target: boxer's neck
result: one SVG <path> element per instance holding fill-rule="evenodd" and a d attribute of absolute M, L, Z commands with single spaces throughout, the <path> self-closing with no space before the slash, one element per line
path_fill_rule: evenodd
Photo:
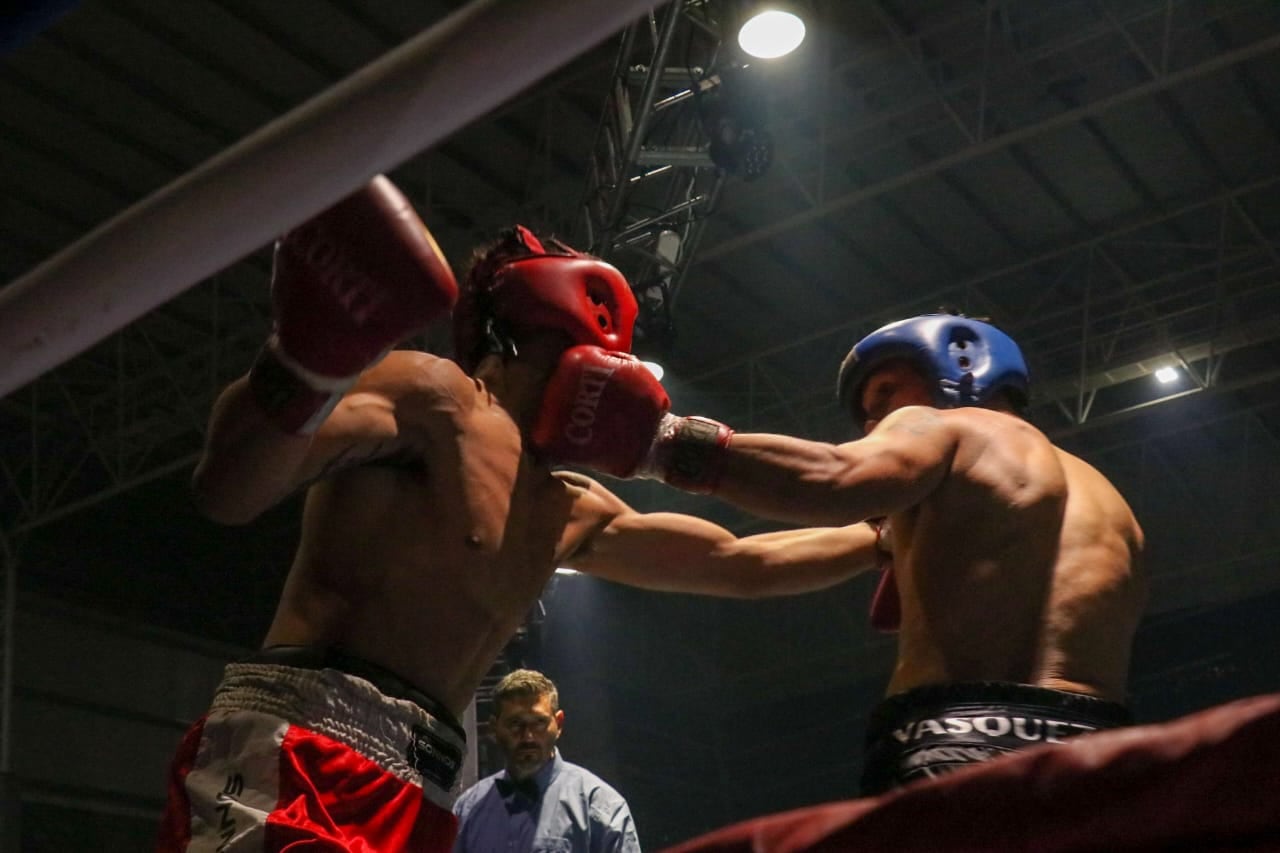
<path fill-rule="evenodd" d="M 532 352 L 528 358 L 522 353 L 514 357 L 486 356 L 474 372 L 474 376 L 483 382 L 499 403 L 513 419 L 523 434 L 527 433 L 540 408 L 545 387 L 556 366 L 557 359 L 534 358 Z"/>

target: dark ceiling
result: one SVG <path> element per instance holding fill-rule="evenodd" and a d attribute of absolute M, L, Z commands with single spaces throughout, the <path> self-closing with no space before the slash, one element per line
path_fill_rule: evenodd
<path fill-rule="evenodd" d="M 647 308 L 640 350 L 663 361 L 677 411 L 711 414 L 738 427 L 837 439 L 848 431 L 833 398 L 835 367 L 854 339 L 886 321 L 946 304 L 994 319 L 1022 342 L 1037 381 L 1032 420 L 1110 475 L 1135 504 L 1152 545 L 1153 619 L 1238 606 L 1280 590 L 1277 482 L 1280 457 L 1280 6 L 1273 0 L 813 0 L 808 42 L 794 57 L 744 68 L 731 46 L 719 41 L 731 4 L 713 0 L 666 6 L 392 172 L 457 265 L 502 225 L 521 220 L 609 257 L 629 274 Z M 194 517 L 183 492 L 213 394 L 250 361 L 266 331 L 267 254 L 257 250 L 0 401 L 0 519 L 24 587 L 95 605 L 137 620 L 249 645 L 262 634 L 292 544 L 296 507 L 286 506 L 248 530 L 221 530 Z M 16 280 L 99 225 L 433 24 L 462 4 L 388 0 L 174 0 L 87 0 L 0 59 L 0 281 Z M 716 661 L 761 706 L 811 692 L 854 664 L 883 668 L 885 645 L 839 616 L 840 637 L 809 637 L 817 600 L 743 607 L 610 591 L 611 601 L 678 635 L 686 611 L 716 612 L 715 625 L 796 623 L 787 653 L 755 666 L 742 641 L 720 638 Z M 774 144 L 771 167 L 755 180 L 720 171 L 709 157 L 706 119 L 718 108 Z M 646 484 L 619 487 L 637 506 L 692 509 L 746 532 L 760 525 L 715 503 Z M 646 692 L 640 666 L 617 690 Z M 511 3 L 511 12 L 536 20 L 541 3 Z M 435 329 L 420 343 L 447 352 L 447 334 Z M 862 590 L 837 598 L 841 612 L 866 597 Z M 1151 374 L 1165 365 L 1179 374 L 1164 387 Z"/>

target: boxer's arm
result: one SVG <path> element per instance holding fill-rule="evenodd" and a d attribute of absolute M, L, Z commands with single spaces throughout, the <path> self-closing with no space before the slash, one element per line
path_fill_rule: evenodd
<path fill-rule="evenodd" d="M 197 505 L 211 517 L 229 523 L 246 522 L 306 482 L 384 451 L 381 445 L 395 434 L 397 401 L 412 399 L 415 376 L 403 366 L 410 354 L 397 354 L 396 367 L 370 369 L 394 346 L 448 310 L 457 298 L 457 286 L 448 263 L 408 200 L 385 176 L 377 176 L 363 187 L 282 236 L 275 246 L 271 287 L 273 322 L 270 338 L 245 378 L 232 383 L 215 404 L 203 454 L 192 481 Z"/>
<path fill-rule="evenodd" d="M 857 520 L 891 515 L 919 504 L 940 485 L 950 469 L 958 447 L 958 437 L 935 410 L 925 407 L 907 407 L 890 414 L 867 438 L 838 445 L 772 434 L 735 434 L 726 453 L 715 496 L 760 516 L 799 524 L 842 525 Z"/>
<path fill-rule="evenodd" d="M 673 513 L 638 513 L 596 482 L 574 476 L 575 481 L 584 481 L 573 512 L 583 532 L 560 564 L 599 577 L 651 590 L 747 598 L 798 594 L 827 588 L 877 566 L 876 530 L 865 523 L 837 527 L 790 530 L 739 537 L 711 522 L 692 516 Z"/>
<path fill-rule="evenodd" d="M 264 413 L 249 390 L 247 377 L 241 377 L 224 389 L 215 402 L 205 436 L 204 446 L 192 477 L 191 492 L 197 508 L 207 517 L 225 524 L 247 523 L 287 493 L 288 485 L 310 448 L 312 436 L 284 432 Z"/>
<path fill-rule="evenodd" d="M 701 417 L 679 417 L 668 412 L 670 402 L 663 388 L 633 356 L 581 345 L 567 351 L 547 385 L 533 435 L 534 445 L 548 461 L 582 466 L 614 476 L 654 478 L 689 491 L 713 494 L 758 515 L 799 524 L 838 526 L 903 510 L 919 502 L 940 483 L 955 452 L 956 437 L 933 408 L 909 406 L 884 418 L 868 439 L 837 445 L 771 434 L 737 434 L 727 425 Z"/>
<path fill-rule="evenodd" d="M 409 450 L 426 457 L 430 452 L 431 437 L 440 428 L 448 429 L 474 395 L 472 381 L 451 361 L 414 351 L 395 351 L 362 375 L 313 434 L 296 434 L 285 431 L 260 408 L 244 377 L 230 384 L 215 405 L 202 456 L 193 475 L 193 492 L 199 509 L 214 520 L 230 524 L 245 523 L 311 483 L 342 470 Z"/>

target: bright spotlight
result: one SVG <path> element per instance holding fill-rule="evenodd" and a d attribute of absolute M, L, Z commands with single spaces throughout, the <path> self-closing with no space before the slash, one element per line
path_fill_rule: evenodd
<path fill-rule="evenodd" d="M 777 9 L 767 9 L 752 17 L 743 24 L 739 31 L 738 40 L 741 47 L 746 53 L 756 58 L 771 59 L 783 56 L 795 50 L 805 38 L 805 25 L 802 19 L 794 13 Z"/>
<path fill-rule="evenodd" d="M 563 576 L 574 575 L 580 574 L 577 570 L 565 567 L 559 567 L 555 569 L 555 574 Z"/>
<path fill-rule="evenodd" d="M 649 370 L 656 380 L 661 381 L 664 375 L 664 368 L 656 362 L 648 361 L 642 361 L 643 366 Z"/>
<path fill-rule="evenodd" d="M 1178 378 L 1178 372 L 1175 367 L 1168 366 L 1159 368 L 1155 372 L 1155 377 L 1160 383 L 1167 384 L 1173 382 Z"/>

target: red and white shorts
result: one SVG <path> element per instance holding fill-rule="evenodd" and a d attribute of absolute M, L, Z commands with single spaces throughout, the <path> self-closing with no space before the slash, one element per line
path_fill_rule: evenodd
<path fill-rule="evenodd" d="M 169 794 L 157 849 L 163 853 L 174 851 L 232 853 L 296 850 L 366 853 L 401 851 L 450 851 L 458 825 L 451 808 L 466 743 L 459 730 L 410 701 L 386 696 L 366 680 L 332 669 L 301 669 L 276 664 L 238 663 L 228 665 L 209 712 L 186 733 L 170 771 Z"/>

